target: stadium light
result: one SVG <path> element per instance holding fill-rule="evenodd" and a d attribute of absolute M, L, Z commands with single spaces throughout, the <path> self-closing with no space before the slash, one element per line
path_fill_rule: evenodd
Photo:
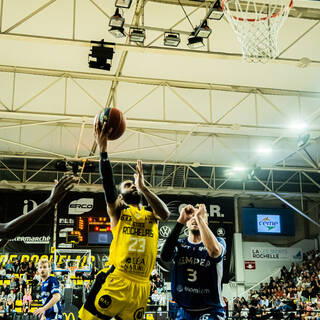
<path fill-rule="evenodd" d="M 143 43 L 145 39 L 145 30 L 141 28 L 130 28 L 129 37 L 130 41 L 132 42 Z"/>
<path fill-rule="evenodd" d="M 178 33 L 169 32 L 165 32 L 164 37 L 164 45 L 166 46 L 177 47 L 179 44 L 181 40 L 180 38 L 180 34 Z"/>
<path fill-rule="evenodd" d="M 124 24 L 125 20 L 120 14 L 119 10 L 117 7 L 115 14 L 110 18 L 109 22 L 109 26 L 111 27 L 115 27 L 122 28 Z"/>
<path fill-rule="evenodd" d="M 204 46 L 203 39 L 203 38 L 195 36 L 192 32 L 188 39 L 188 46 L 191 50 L 192 49 L 200 48 Z"/>
<path fill-rule="evenodd" d="M 195 36 L 198 37 L 204 38 L 208 38 L 212 32 L 212 29 L 208 26 L 207 21 L 206 19 L 202 24 L 202 25 L 197 28 L 196 29 L 194 33 Z"/>
<path fill-rule="evenodd" d="M 124 8 L 128 8 L 126 9 L 130 8 L 132 1 L 133 0 L 116 0 L 115 6 L 117 7 Z"/>

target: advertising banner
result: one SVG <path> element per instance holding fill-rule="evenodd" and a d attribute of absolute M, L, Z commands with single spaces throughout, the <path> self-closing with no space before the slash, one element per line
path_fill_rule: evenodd
<path fill-rule="evenodd" d="M 298 261 L 302 261 L 302 249 L 300 248 L 280 248 L 268 247 L 264 248 L 258 247 L 254 247 L 252 248 L 251 249 L 251 258 L 255 260 L 279 260 Z"/>

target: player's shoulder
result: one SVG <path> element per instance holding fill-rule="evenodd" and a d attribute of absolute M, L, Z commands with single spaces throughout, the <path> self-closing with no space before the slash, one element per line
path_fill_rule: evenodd
<path fill-rule="evenodd" d="M 53 276 L 49 276 L 47 280 L 49 283 L 59 284 L 59 282 L 57 278 Z"/>
<path fill-rule="evenodd" d="M 223 238 L 219 237 L 217 237 L 217 241 L 225 248 L 226 248 L 226 242 Z"/>

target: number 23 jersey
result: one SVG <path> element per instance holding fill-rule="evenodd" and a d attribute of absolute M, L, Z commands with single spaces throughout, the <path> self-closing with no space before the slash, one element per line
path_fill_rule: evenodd
<path fill-rule="evenodd" d="M 145 281 L 149 279 L 152 270 L 154 266 L 157 254 L 158 234 L 158 228 L 157 221 L 152 212 L 143 207 L 139 210 L 136 206 L 127 205 L 122 208 L 118 224 L 112 229 L 113 239 L 110 248 L 109 263 L 115 266 L 117 271 L 122 271 L 130 278 L 140 278 Z"/>
<path fill-rule="evenodd" d="M 190 311 L 198 311 L 215 308 L 217 312 L 223 311 L 224 301 L 223 303 L 222 292 L 223 258 L 225 254 L 226 246 L 224 239 L 216 238 L 222 247 L 222 254 L 217 258 L 210 257 L 203 243 L 192 243 L 186 238 L 178 241 L 174 258 L 174 268 L 171 274 L 173 299 L 183 308 Z"/>

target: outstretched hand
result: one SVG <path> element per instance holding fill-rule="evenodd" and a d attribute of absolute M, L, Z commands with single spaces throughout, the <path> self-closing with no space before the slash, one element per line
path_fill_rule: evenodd
<path fill-rule="evenodd" d="M 186 206 L 181 210 L 179 218 L 178 217 L 177 222 L 181 223 L 182 224 L 186 225 L 187 221 L 191 219 L 193 217 L 195 210 L 193 206 L 189 204 L 189 205 Z"/>
<path fill-rule="evenodd" d="M 100 152 L 107 152 L 108 135 L 112 132 L 112 128 L 110 128 L 107 132 L 107 122 L 104 122 L 102 127 L 100 130 L 98 116 L 97 114 L 94 121 L 94 134 L 95 140 L 99 146 Z"/>
<path fill-rule="evenodd" d="M 138 190 L 139 188 L 140 192 L 145 186 L 144 181 L 144 177 L 142 164 L 141 160 L 138 160 L 137 162 L 136 169 L 136 173 L 134 174 L 135 184 Z"/>
<path fill-rule="evenodd" d="M 199 204 L 201 205 L 197 206 L 197 208 L 196 208 L 194 216 L 195 216 L 195 219 L 199 219 L 197 218 L 201 217 L 205 219 L 205 214 L 206 216 L 207 212 L 205 204 Z"/>
<path fill-rule="evenodd" d="M 65 175 L 58 181 L 52 190 L 50 197 L 49 198 L 51 203 L 56 204 L 62 200 L 65 196 L 72 188 L 75 182 L 77 181 L 75 177 L 71 175 Z"/>

